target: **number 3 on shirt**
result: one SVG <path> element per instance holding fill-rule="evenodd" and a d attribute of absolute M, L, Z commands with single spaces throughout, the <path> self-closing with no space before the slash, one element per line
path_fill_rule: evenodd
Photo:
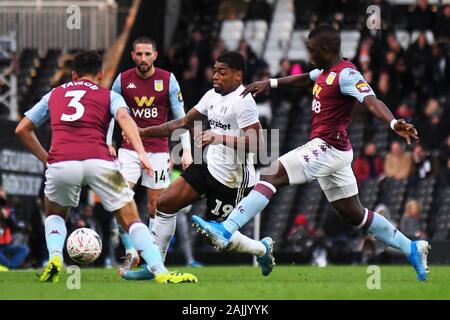
<path fill-rule="evenodd" d="M 315 99 L 313 99 L 312 104 L 312 111 L 314 111 L 316 113 L 320 113 L 321 109 L 321 105 L 320 101 L 318 101 Z"/>
<path fill-rule="evenodd" d="M 76 108 L 75 109 L 75 113 L 68 115 L 70 114 L 63 113 L 61 117 L 61 121 L 75 121 L 79 119 L 83 116 L 85 109 L 85 107 L 80 103 L 80 99 L 85 95 L 86 91 L 84 90 L 75 90 L 71 91 L 67 91 L 65 95 L 65 97 L 72 97 L 71 101 L 69 102 L 68 107 Z"/>

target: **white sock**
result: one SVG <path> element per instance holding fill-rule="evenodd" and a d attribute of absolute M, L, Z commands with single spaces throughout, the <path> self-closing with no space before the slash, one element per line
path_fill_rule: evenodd
<path fill-rule="evenodd" d="M 236 252 L 241 253 L 247 253 L 259 257 L 263 256 L 266 252 L 266 248 L 262 242 L 254 240 L 244 235 L 238 231 L 237 231 L 232 235 L 230 245 L 227 250 Z"/>
<path fill-rule="evenodd" d="M 176 214 L 166 214 L 161 212 L 157 210 L 156 213 L 153 225 L 154 240 L 157 247 L 159 248 L 163 262 L 165 259 L 170 242 L 175 233 L 176 227 Z"/>
<path fill-rule="evenodd" d="M 149 217 L 149 220 L 148 227 L 151 233 L 153 232 L 153 229 L 155 218 L 151 217 Z"/>

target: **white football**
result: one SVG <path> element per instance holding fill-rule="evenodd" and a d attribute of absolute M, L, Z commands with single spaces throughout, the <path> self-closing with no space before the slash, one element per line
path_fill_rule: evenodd
<path fill-rule="evenodd" d="M 88 264 L 93 262 L 100 256 L 102 249 L 102 242 L 100 237 L 94 230 L 87 228 L 79 228 L 72 232 L 68 239 L 67 238 L 66 248 L 69 255 L 75 262 L 82 264 Z"/>

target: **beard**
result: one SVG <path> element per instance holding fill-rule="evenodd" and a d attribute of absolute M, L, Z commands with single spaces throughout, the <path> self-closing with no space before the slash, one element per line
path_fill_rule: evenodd
<path fill-rule="evenodd" d="M 151 66 L 149 65 L 138 65 L 138 68 L 141 73 L 147 73 L 151 68 Z"/>

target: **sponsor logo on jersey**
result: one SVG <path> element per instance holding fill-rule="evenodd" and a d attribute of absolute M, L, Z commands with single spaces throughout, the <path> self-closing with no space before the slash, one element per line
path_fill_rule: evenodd
<path fill-rule="evenodd" d="M 126 88 L 129 89 L 136 89 L 136 85 L 134 83 L 130 82 Z"/>
<path fill-rule="evenodd" d="M 332 85 L 333 82 L 336 77 L 336 73 L 334 72 L 330 72 L 330 73 L 327 77 L 325 82 L 326 82 L 327 85 Z"/>
<path fill-rule="evenodd" d="M 137 106 L 139 107 L 143 107 L 144 105 L 147 107 L 148 107 L 152 106 L 155 99 L 155 97 L 150 97 L 144 96 L 140 97 L 138 96 L 134 96 L 134 100 L 135 100 Z"/>
<path fill-rule="evenodd" d="M 209 123 L 212 129 L 213 128 L 219 128 L 225 130 L 231 130 L 231 125 L 229 124 L 224 124 L 218 120 L 211 119 L 210 118 Z"/>
<path fill-rule="evenodd" d="M 155 80 L 154 83 L 154 90 L 158 92 L 164 91 L 163 90 L 163 80 Z"/>
<path fill-rule="evenodd" d="M 371 89 L 369 85 L 364 81 L 363 80 L 359 80 L 355 85 L 356 89 L 361 93 L 367 93 L 371 91 Z"/>

